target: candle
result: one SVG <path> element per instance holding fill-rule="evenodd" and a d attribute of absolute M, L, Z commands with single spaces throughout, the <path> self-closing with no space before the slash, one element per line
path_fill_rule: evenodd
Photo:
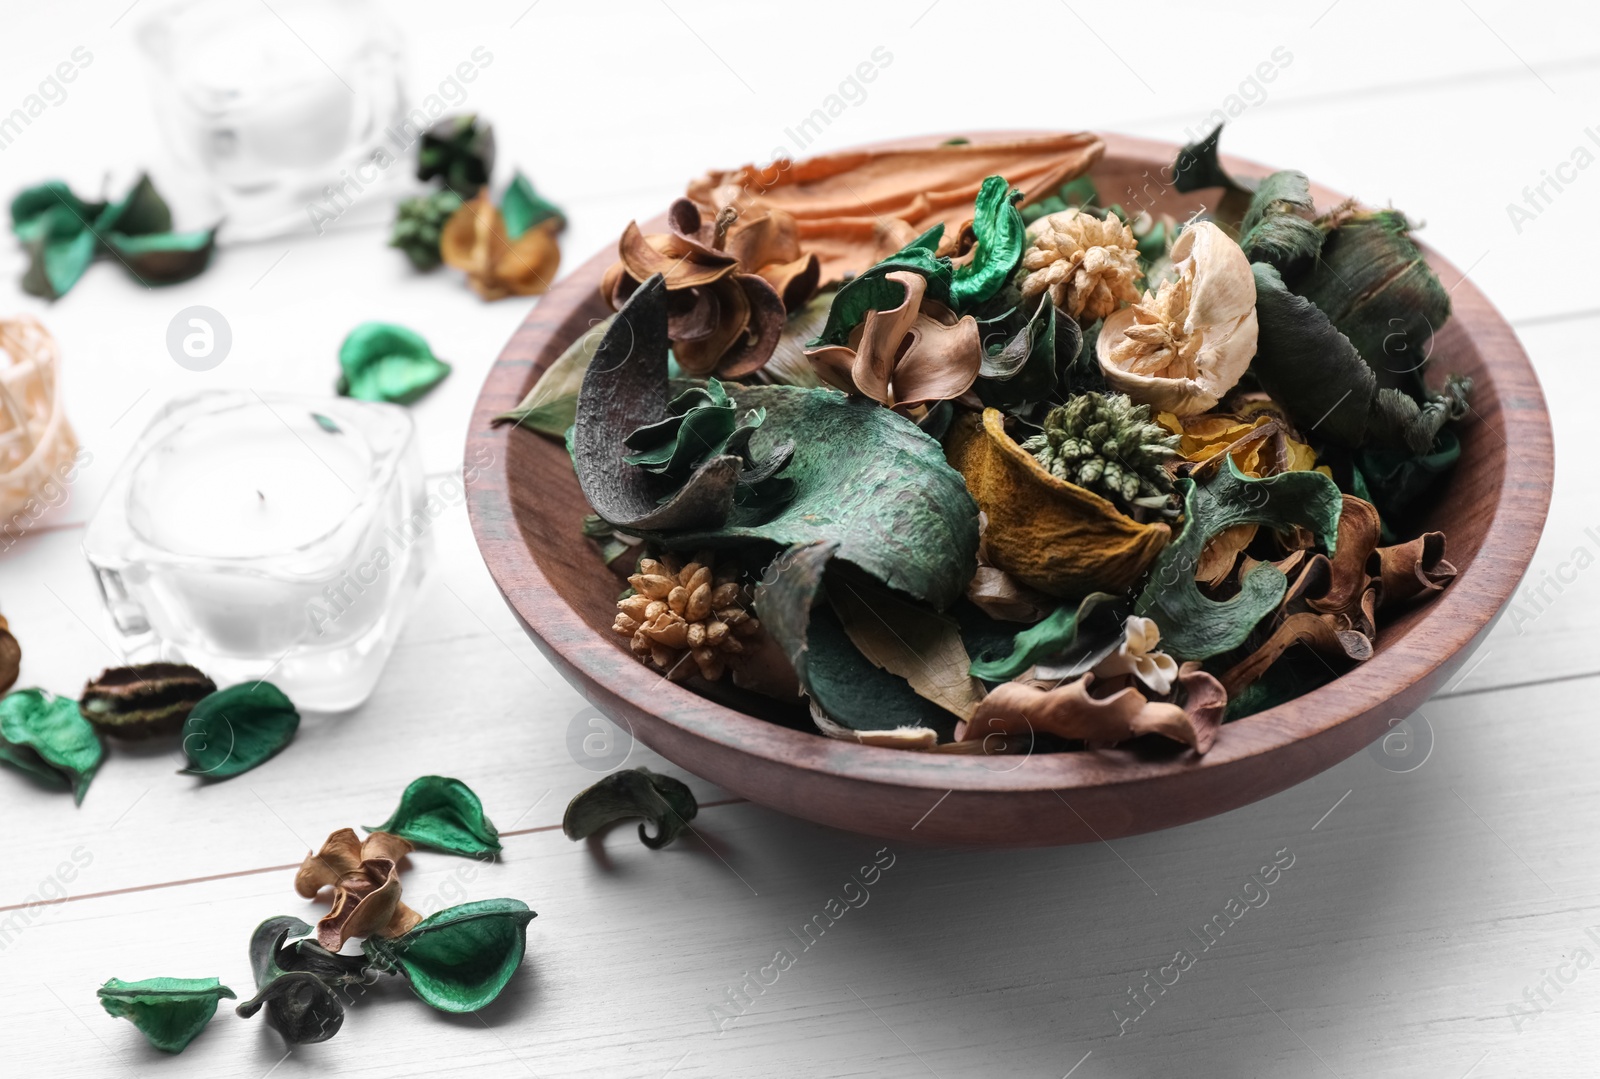
<path fill-rule="evenodd" d="M 196 664 L 220 682 L 269 677 L 305 708 L 351 708 L 370 694 L 420 580 L 429 547 L 427 529 L 399 526 L 429 519 L 422 511 L 422 482 L 410 416 L 400 408 L 343 399 L 307 399 L 227 391 L 201 394 L 169 405 L 140 438 L 91 524 L 84 546 L 129 654 L 159 655 Z"/>

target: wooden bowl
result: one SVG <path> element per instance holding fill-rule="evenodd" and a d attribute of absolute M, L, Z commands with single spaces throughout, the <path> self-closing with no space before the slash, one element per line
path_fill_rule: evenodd
<path fill-rule="evenodd" d="M 1186 823 L 1251 803 L 1311 777 L 1370 744 L 1426 700 L 1478 645 L 1511 597 L 1534 551 L 1548 509 L 1553 468 L 1551 435 L 1541 387 L 1514 333 L 1471 281 L 1430 250 L 1426 255 L 1451 294 L 1455 314 L 1434 338 L 1435 362 L 1473 377 L 1472 412 L 1460 427 L 1463 452 L 1443 498 L 1426 513 L 1426 527 L 1444 531 L 1459 575 L 1443 594 L 1381 627 L 1374 657 L 1334 681 L 1286 704 L 1226 725 L 1208 755 L 1157 753 L 1142 747 L 1008 757 L 947 756 L 865 746 L 826 739 L 808 728 L 803 711 L 729 688 L 715 701 L 667 680 L 635 660 L 611 628 L 618 585 L 579 530 L 587 507 L 563 446 L 523 429 L 491 426 L 492 417 L 517 405 L 544 367 L 609 311 L 596 286 L 615 253 L 608 248 L 560 282 L 536 306 L 494 363 L 477 402 L 467 442 L 467 464 L 478 476 L 466 489 L 472 524 L 485 561 L 511 608 L 548 658 L 602 711 L 672 762 L 747 799 L 808 820 L 888 839 L 992 847 L 1050 845 L 1110 839 Z M 1111 135 L 1093 176 L 1104 200 L 1143 204 L 1183 219 L 1204 201 L 1162 186 L 1160 170 L 1175 159 L 1175 145 Z M 1238 175 L 1264 175 L 1269 169 L 1230 157 L 1226 165 Z M 1315 187 L 1319 207 L 1332 206 L 1341 196 Z M 900 142 L 926 146 L 946 136 Z"/>

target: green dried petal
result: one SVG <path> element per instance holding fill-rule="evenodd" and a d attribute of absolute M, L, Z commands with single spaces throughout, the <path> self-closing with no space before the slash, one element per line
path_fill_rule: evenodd
<path fill-rule="evenodd" d="M 159 977 L 129 983 L 116 978 L 109 979 L 97 992 L 105 1012 L 114 1017 L 128 1019 L 141 1031 L 155 1048 L 170 1053 L 179 1053 L 204 1029 L 214 1015 L 220 999 L 235 999 L 234 992 L 214 978 L 175 978 Z"/>
<path fill-rule="evenodd" d="M 563 818 L 563 830 L 569 839 L 580 840 L 619 820 L 643 818 L 655 824 L 657 833 L 652 837 L 642 823 L 638 829 L 641 842 L 655 850 L 669 845 L 689 828 L 688 822 L 697 814 L 697 804 L 689 787 L 675 778 L 659 774 L 641 767 L 612 773 L 578 794 L 569 804 Z"/>
<path fill-rule="evenodd" d="M 403 936 L 391 939 L 374 936 L 364 939 L 363 950 L 377 968 L 401 973 L 417 996 L 434 1008 L 451 1013 L 474 1012 L 488 1005 L 499 995 L 519 967 L 525 952 L 527 924 L 536 916 L 524 903 L 514 899 L 490 899 L 447 908 L 423 920 Z"/>
<path fill-rule="evenodd" d="M 500 207 L 508 239 L 515 241 L 529 229 L 553 218 L 565 218 L 559 207 L 540 196 L 526 176 L 519 170 L 514 173 L 512 181 L 505 193 Z"/>
<path fill-rule="evenodd" d="M 950 290 L 950 305 L 960 314 L 971 306 L 988 300 L 999 292 L 1018 266 L 1027 243 L 1026 226 L 1016 206 L 1022 196 L 1021 192 L 1011 188 L 1003 177 L 996 175 L 985 178 L 976 197 L 972 227 L 976 238 L 976 245 L 970 260 L 954 269 Z"/>
<path fill-rule="evenodd" d="M 498 853 L 502 849 L 496 828 L 485 814 L 480 799 L 466 784 L 457 779 L 429 775 L 413 781 L 403 793 L 398 807 L 385 823 L 366 830 L 387 832 L 405 838 L 419 846 L 470 856 Z"/>
<path fill-rule="evenodd" d="M 359 325 L 346 337 L 339 350 L 340 375 L 336 389 L 339 394 L 362 400 L 408 404 L 422 397 L 450 373 L 451 366 L 435 357 L 425 339 L 413 331 L 395 324 L 370 321 Z"/>
<path fill-rule="evenodd" d="M 80 714 L 77 700 L 52 695 L 38 688 L 12 692 L 0 700 L 0 760 L 49 782 L 73 788 L 76 802 L 81 802 L 95 773 L 103 760 L 104 749 L 94 729 Z"/>
<path fill-rule="evenodd" d="M 289 698 L 272 683 L 259 682 L 230 687 L 204 698 L 194 707 L 185 723 L 182 749 L 189 765 L 182 772 L 214 779 L 229 778 L 253 769 L 281 751 L 293 738 L 301 718 Z"/>
<path fill-rule="evenodd" d="M 344 1018 L 344 1006 L 335 988 L 364 982 L 366 962 L 365 956 L 344 956 L 326 951 L 313 939 L 298 939 L 285 945 L 288 936 L 305 937 L 314 931 L 311 926 L 295 916 L 280 916 L 263 921 L 252 934 L 249 951 L 257 995 L 235 1007 L 236 1014 L 244 1018 L 252 1017 L 265 1006 L 269 1022 L 291 1046 L 325 1041 L 339 1031 Z"/>

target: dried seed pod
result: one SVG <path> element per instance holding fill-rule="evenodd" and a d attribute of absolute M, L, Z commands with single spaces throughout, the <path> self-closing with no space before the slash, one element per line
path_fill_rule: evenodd
<path fill-rule="evenodd" d="M 101 732 L 125 739 L 138 739 L 179 732 L 194 706 L 217 690 L 215 683 L 201 671 L 189 665 L 160 662 L 108 669 L 86 684 L 80 698 L 79 709 L 84 718 Z"/>
<path fill-rule="evenodd" d="M 686 563 L 667 553 L 656 559 L 640 559 L 637 572 L 628 579 L 636 592 L 619 600 L 613 631 L 630 639 L 631 652 L 676 682 L 697 673 L 710 681 L 724 677 L 734 656 L 745 653 L 748 641 L 760 632 L 760 624 L 744 610 L 750 599 L 749 590 L 742 584 L 737 561 L 718 562 L 714 551 L 702 550 Z"/>
<path fill-rule="evenodd" d="M 18 678 L 20 670 L 21 654 L 20 646 L 15 637 L 10 633 L 7 621 L 4 616 L 0 616 L 0 694 L 8 691 Z"/>

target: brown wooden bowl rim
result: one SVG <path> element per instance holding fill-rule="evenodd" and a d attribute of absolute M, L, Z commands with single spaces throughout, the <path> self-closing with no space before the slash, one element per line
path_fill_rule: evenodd
<path fill-rule="evenodd" d="M 808 771 L 868 784 L 928 791 L 983 792 L 1059 791 L 1149 783 L 1206 769 L 1233 769 L 1379 709 L 1420 682 L 1435 680 L 1454 656 L 1488 630 L 1513 594 L 1537 545 L 1549 506 L 1553 473 L 1552 439 L 1541 389 L 1529 360 L 1505 321 L 1470 280 L 1423 244 L 1428 261 L 1450 286 L 1463 330 L 1474 340 L 1503 331 L 1507 347 L 1482 357 L 1501 399 L 1514 390 L 1522 407 L 1501 409 L 1504 438 L 1515 450 L 1516 470 L 1504 461 L 1495 512 L 1476 555 L 1405 636 L 1429 627 L 1427 654 L 1392 646 L 1330 682 L 1291 701 L 1224 726 L 1210 753 L 1153 761 L 1127 749 L 1032 754 L 1024 767 L 999 772 L 990 758 L 924 753 L 854 744 L 785 728 L 710 700 L 634 661 L 587 667 L 563 642 L 601 635 L 558 595 L 525 543 L 508 543 L 494 535 L 493 521 L 515 522 L 507 467 L 508 439 L 542 437 L 512 426 L 491 427 L 493 417 L 515 405 L 561 348 L 590 327 L 583 309 L 614 254 L 603 250 L 555 285 L 529 316 L 558 326 L 542 338 L 536 362 L 515 336 L 490 369 L 474 410 L 466 445 L 468 471 L 486 467 L 496 482 L 467 484 L 467 502 L 474 533 L 492 576 L 518 619 L 558 666 L 695 739 L 763 759 L 776 767 Z M 1108 154 L 1170 163 L 1179 147 L 1172 143 L 1102 133 Z M 1225 154 L 1222 160 L 1234 174 L 1260 176 L 1273 169 Z M 937 144 L 950 135 L 930 135 L 877 143 L 860 149 Z M 1313 183 L 1319 206 L 1333 205 L 1343 196 Z M 969 132 L 974 142 L 1038 132 Z M 676 761 L 693 771 L 693 761 Z"/>

